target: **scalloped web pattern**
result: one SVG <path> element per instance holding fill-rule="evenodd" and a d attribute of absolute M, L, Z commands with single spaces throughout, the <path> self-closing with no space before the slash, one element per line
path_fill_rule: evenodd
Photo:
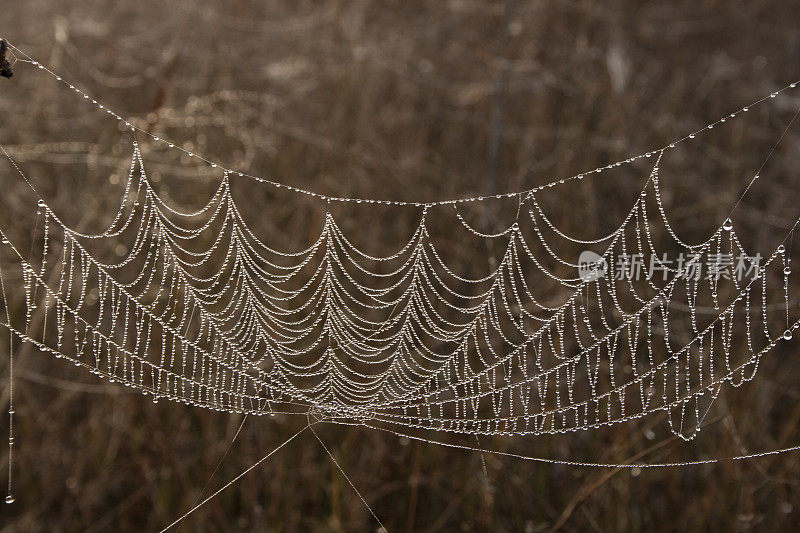
<path fill-rule="evenodd" d="M 170 400 L 218 410 L 253 414 L 306 413 L 327 421 L 479 434 L 528 435 L 571 432 L 616 424 L 666 410 L 671 431 L 685 439 L 694 438 L 704 411 L 726 383 L 736 386 L 755 377 L 761 357 L 793 336 L 799 320 L 791 304 L 791 264 L 784 244 L 762 256 L 748 255 L 728 219 L 703 244 L 687 245 L 672 230 L 660 198 L 659 169 L 663 151 L 652 155 L 653 168 L 623 222 L 606 236 L 592 240 L 572 239 L 549 219 L 533 191 L 520 194 L 516 220 L 503 232 L 488 235 L 472 228 L 454 205 L 421 206 L 418 226 L 409 240 L 392 255 L 374 257 L 353 245 L 329 212 L 314 242 L 304 250 L 287 253 L 262 242 L 244 220 L 231 193 L 228 171 L 208 204 L 195 212 L 181 212 L 160 199 L 148 179 L 140 148 L 134 143 L 128 182 L 114 222 L 101 234 L 86 234 L 67 227 L 43 200 L 38 204 L 43 232 L 37 264 L 29 263 L 4 236 L 2 250 L 21 266 L 27 312 L 24 325 L 5 324 L 16 336 L 107 379 L 141 390 L 155 401 Z M 456 209 L 457 220 L 475 236 L 503 246 L 502 258 L 486 277 L 470 278 L 455 272 L 428 234 L 426 219 L 429 209 Z M 564 259 L 557 251 L 563 243 L 592 250 L 592 264 L 604 266 L 585 275 L 585 265 Z M 657 270 L 655 276 L 636 276 L 633 267 L 619 275 L 614 268 L 620 257 L 633 258 Z M 654 242 L 664 239 L 687 260 L 675 265 Z M 691 275 L 692 264 L 717 265 L 716 274 Z M 37 308 L 42 319 L 31 320 Z"/>

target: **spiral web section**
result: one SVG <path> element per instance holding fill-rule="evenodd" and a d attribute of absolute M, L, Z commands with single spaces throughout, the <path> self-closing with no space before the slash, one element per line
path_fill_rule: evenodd
<path fill-rule="evenodd" d="M 24 323 L 4 322 L 14 336 L 109 380 L 138 389 L 156 401 L 163 399 L 216 410 L 261 415 L 280 413 L 311 415 L 318 420 L 383 428 L 391 431 L 430 430 L 479 435 L 535 435 L 564 433 L 610 426 L 660 412 L 665 413 L 671 431 L 687 441 L 697 435 L 704 412 L 725 385 L 739 386 L 755 377 L 762 357 L 780 343 L 790 341 L 799 327 L 789 255 L 784 244 L 757 257 L 745 249 L 729 219 L 700 244 L 685 244 L 671 228 L 661 199 L 659 173 L 664 150 L 652 154 L 643 189 L 618 227 L 602 238 L 587 241 L 570 237 L 548 217 L 535 192 L 519 193 L 517 219 L 505 230 L 491 235 L 472 228 L 455 205 L 422 206 L 412 237 L 389 256 L 372 256 L 351 243 L 329 211 L 315 241 L 299 252 L 281 252 L 258 238 L 240 213 L 232 194 L 228 170 L 211 200 L 198 211 L 182 212 L 160 198 L 148 178 L 140 146 L 134 141 L 127 185 L 115 219 L 103 233 L 85 234 L 66 226 L 44 201 L 39 200 L 40 245 L 34 259 L 26 259 L 3 234 L 0 252 L 21 268 L 27 313 Z M 503 249 L 502 260 L 484 277 L 470 278 L 455 272 L 430 235 L 425 221 L 430 209 L 456 209 L 456 219 L 465 229 Z M 594 264 L 611 267 L 587 276 L 579 263 L 559 253 L 565 245 L 592 250 Z M 613 268 L 619 257 L 637 257 L 657 272 L 652 276 L 614 275 Z M 692 263 L 718 265 L 729 260 L 730 268 L 715 275 L 688 276 Z M 669 261 L 664 250 L 691 259 L 679 265 Z"/>

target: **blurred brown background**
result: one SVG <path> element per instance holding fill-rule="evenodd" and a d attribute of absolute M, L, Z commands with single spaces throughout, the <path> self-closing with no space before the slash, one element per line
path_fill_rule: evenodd
<path fill-rule="evenodd" d="M 800 78 L 800 4 L 786 0 L 654 2 L 623 0 L 600 3 L 564 0 L 487 2 L 456 0 L 438 2 L 362 1 L 107 1 L 5 0 L 0 7 L 0 35 L 141 126 L 179 142 L 186 148 L 254 174 L 333 195 L 410 200 L 430 200 L 525 189 L 661 146 Z M 420 444 L 363 429 L 321 426 L 319 433 L 389 531 L 788 530 L 800 518 L 800 454 L 788 454 L 744 462 L 678 469 L 606 470 L 547 465 Z M 161 402 L 157 405 L 26 347 L 16 353 L 17 442 L 15 504 L 0 508 L 0 531 L 157 531 L 190 508 L 233 438 L 242 418 Z M 128 132 L 27 63 L 17 63 L 12 80 L 0 80 L 0 141 L 65 221 L 88 231 L 108 224 L 124 187 L 131 147 Z M 676 442 L 657 417 L 603 431 L 555 437 L 483 440 L 484 447 L 552 458 L 623 462 L 652 447 L 640 460 L 651 462 L 703 459 L 777 448 L 800 442 L 797 349 L 782 347 L 765 360 L 757 378 L 740 389 L 725 389 L 709 414 L 710 426 L 694 443 Z M 305 434 L 187 519 L 182 531 L 375 531 L 377 525 L 311 434 Z M 747 116 L 669 154 L 661 171 L 666 203 L 681 235 L 694 242 L 719 225 L 800 105 L 797 90 L 753 109 Z M 650 169 L 642 163 L 542 196 L 560 226 L 582 237 L 597 236 L 618 225 Z M 777 243 L 798 216 L 799 122 L 787 131 L 758 184 L 736 214 L 749 243 Z M 318 203 L 240 179 L 233 190 L 261 236 L 282 249 L 297 249 L 315 238 L 326 210 Z M 150 175 L 164 197 L 179 206 L 200 206 L 219 183 L 219 173 L 141 140 Z M 420 214 L 413 209 L 338 206 L 336 220 L 360 247 L 375 253 L 395 250 L 412 232 Z M 203 495 L 207 495 L 301 428 L 305 418 L 249 418 Z M 31 237 L 36 203 L 6 159 L 0 162 L 1 225 L 19 243 Z M 492 250 L 466 245 L 449 231 L 453 216 L 434 214 L 433 227 L 450 240 L 450 255 L 464 273 L 482 271 Z M 466 211 L 487 230 L 508 225 L 507 204 L 492 201 Z"/>

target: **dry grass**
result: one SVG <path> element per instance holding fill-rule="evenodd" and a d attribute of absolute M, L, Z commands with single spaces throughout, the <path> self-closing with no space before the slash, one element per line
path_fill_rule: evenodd
<path fill-rule="evenodd" d="M 632 0 L 598 3 L 580 1 L 426 2 L 195 0 L 156 2 L 5 0 L 0 8 L 0 34 L 145 127 L 186 143 L 186 147 L 283 182 L 337 195 L 428 200 L 526 188 L 657 147 L 800 77 L 800 6 L 784 0 L 647 2 Z M 681 469 L 614 471 L 553 466 L 426 445 L 367 430 L 322 426 L 319 433 L 389 531 L 659 530 L 787 530 L 800 514 L 800 454 L 790 454 L 745 462 Z M 24 346 L 17 354 L 17 504 L 0 508 L 0 531 L 157 531 L 191 506 L 242 422 L 241 418 L 162 402 L 155 405 Z M 26 64 L 17 64 L 15 78 L 0 81 L 0 138 L 65 221 L 89 230 L 107 223 L 121 192 L 131 142 L 116 126 Z M 766 359 L 755 382 L 724 391 L 712 410 L 707 433 L 691 444 L 673 442 L 663 420 L 654 418 L 604 431 L 554 438 L 484 439 L 484 447 L 547 457 L 622 462 L 653 446 L 643 459 L 651 462 L 725 456 L 800 443 L 797 349 L 782 348 Z M 182 531 L 371 531 L 377 525 L 309 432 L 189 518 Z M 718 225 L 797 108 L 798 93 L 781 98 L 669 157 L 662 172 L 669 207 L 681 234 L 696 240 Z M 787 132 L 762 181 L 740 210 L 749 243 L 773 242 L 798 214 L 798 124 Z M 552 194 L 543 200 L 564 229 L 593 236 L 617 224 L 648 169 L 641 166 Z M 313 238 L 325 213 L 321 206 L 241 181 L 234 191 L 264 237 L 284 248 L 298 248 Z M 239 473 L 300 428 L 304 418 L 249 418 L 205 493 Z M 336 214 L 346 232 L 370 251 L 390 250 L 409 236 L 418 215 L 408 210 L 375 211 L 342 207 Z M 163 196 L 181 205 L 196 205 L 208 197 L 220 178 L 204 169 L 186 172 L 187 164 L 145 143 L 144 148 Z M 24 240 L 34 224 L 34 202 L 7 162 L 0 162 L 1 224 L 15 239 Z M 485 264 L 486 249 L 449 245 L 464 271 Z M 467 215 L 502 228 L 505 223 L 502 203 Z M 432 223 L 445 247 L 450 220 L 444 216 Z"/>

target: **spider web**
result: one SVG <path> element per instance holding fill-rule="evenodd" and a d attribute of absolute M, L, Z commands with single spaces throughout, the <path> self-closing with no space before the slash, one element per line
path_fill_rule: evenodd
<path fill-rule="evenodd" d="M 320 419 L 482 434 L 533 435 L 597 428 L 668 410 L 671 430 L 688 440 L 697 432 L 702 400 L 715 396 L 724 383 L 739 385 L 755 376 L 760 358 L 784 339 L 790 339 L 797 322 L 790 314 L 790 261 L 782 244 L 758 265 L 742 261 L 747 255 L 729 219 L 701 244 L 687 245 L 671 229 L 661 201 L 659 178 L 660 152 L 642 190 L 622 223 L 607 236 L 589 241 L 571 238 L 548 219 L 534 192 L 521 194 L 517 220 L 504 231 L 491 235 L 474 230 L 459 213 L 457 219 L 475 236 L 504 242 L 506 252 L 489 275 L 470 279 L 451 270 L 425 228 L 429 205 L 422 208 L 417 228 L 407 243 L 390 256 L 371 256 L 352 244 L 329 212 L 315 242 L 297 253 L 277 250 L 258 239 L 243 218 L 232 195 L 227 171 L 210 203 L 195 212 L 181 212 L 162 201 L 149 181 L 139 146 L 134 141 L 128 183 L 116 218 L 102 234 L 84 234 L 66 226 L 44 201 L 39 202 L 43 231 L 39 264 L 28 263 L 6 238 L 2 241 L 21 265 L 27 313 L 24 327 L 8 326 L 20 337 L 112 381 L 137 388 L 157 401 L 161 398 L 213 409 L 252 414 L 311 412 Z M 629 276 L 578 276 L 579 266 L 556 253 L 556 239 L 598 249 L 597 257 L 611 264 L 616 256 L 654 258 L 663 275 L 639 280 Z M 712 264 L 721 257 L 739 258 L 745 276 L 686 276 L 686 266 L 670 266 L 653 237 L 656 228 L 694 261 Z M 537 295 L 544 285 L 558 286 L 564 296 L 553 303 Z M 776 301 L 786 312 L 766 312 Z M 30 320 L 38 307 L 43 320 Z"/>
<path fill-rule="evenodd" d="M 167 400 L 215 410 L 256 415 L 297 414 L 332 423 L 363 425 L 405 435 L 407 431 L 440 431 L 472 435 L 536 435 L 568 433 L 616 425 L 657 413 L 665 413 L 671 431 L 687 441 L 695 438 L 711 403 L 726 385 L 737 387 L 755 377 L 762 357 L 792 337 L 800 326 L 789 254 L 783 242 L 773 249 L 746 250 L 729 217 L 699 244 L 686 244 L 671 227 L 661 196 L 660 165 L 676 145 L 748 112 L 748 106 L 660 149 L 526 191 L 426 203 L 326 196 L 230 169 L 141 130 L 71 84 L 70 89 L 135 132 L 147 133 L 157 143 L 217 168 L 223 178 L 213 197 L 198 211 L 182 212 L 160 197 L 149 177 L 141 147 L 134 139 L 126 187 L 113 222 L 102 233 L 83 233 L 65 224 L 44 200 L 40 200 L 36 258 L 26 257 L 2 232 L 1 263 L 19 265 L 25 302 L 25 317 L 12 317 L 3 289 L 7 329 L 15 337 L 110 381 L 140 390 L 154 401 Z M 342 202 L 410 206 L 418 210 L 418 223 L 409 240 L 387 256 L 371 255 L 345 234 L 329 208 L 312 244 L 299 251 L 285 251 L 261 239 L 242 214 L 230 188 L 233 179 L 251 179 L 332 205 Z M 643 187 L 617 227 L 603 237 L 589 240 L 573 237 L 549 218 L 540 196 L 566 182 L 587 179 L 633 161 L 649 161 Z M 432 211 L 451 210 L 457 223 L 474 236 L 504 251 L 498 263 L 485 256 L 489 274 L 475 278 L 458 270 L 430 235 L 427 220 Z M 462 211 L 471 204 L 500 198 L 516 200 L 515 221 L 500 233 L 475 230 Z M 658 272 L 655 276 L 616 275 L 613 269 L 620 257 L 636 258 Z M 712 276 L 689 275 L 692 263 L 720 267 L 729 260 L 731 269 Z M 595 267 L 604 265 L 608 270 L 584 274 L 586 252 Z M 796 220 L 784 239 L 785 243 L 800 221 Z M 61 77 L 30 60 L 62 83 Z M 758 102 L 796 86 L 795 82 Z M 675 263 L 668 256 L 692 259 Z"/>

